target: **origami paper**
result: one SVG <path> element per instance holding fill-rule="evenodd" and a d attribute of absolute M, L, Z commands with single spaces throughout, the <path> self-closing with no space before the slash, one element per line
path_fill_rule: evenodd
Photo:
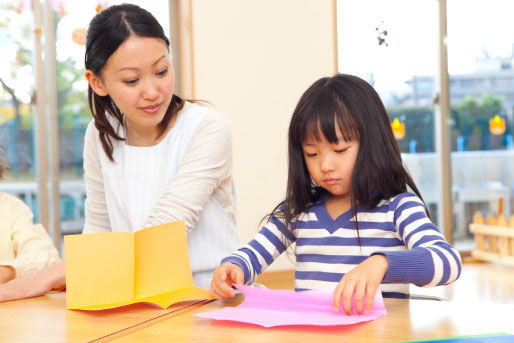
<path fill-rule="evenodd" d="M 218 320 L 228 320 L 255 324 L 267 327 L 286 325 L 317 325 L 321 326 L 338 325 L 346 325 L 373 320 L 387 314 L 383 301 L 380 290 L 376 292 L 372 309 L 369 314 L 361 314 L 347 315 L 342 311 L 336 313 L 333 309 L 333 294 L 336 287 L 330 287 L 314 290 L 296 292 L 285 290 L 272 290 L 260 287 L 236 285 L 237 289 L 243 293 L 245 299 L 238 307 L 226 307 L 216 311 L 194 314 L 196 316 Z M 353 300 L 353 312 L 357 313 L 355 309 L 355 303 Z"/>
<path fill-rule="evenodd" d="M 189 260 L 185 222 L 181 221 L 142 229 L 134 233 L 116 232 L 72 235 L 64 236 L 66 279 L 66 305 L 68 309 L 96 310 L 116 307 L 139 302 L 151 302 L 164 308 L 181 301 L 201 299 L 212 299 L 209 291 L 194 286 Z"/>

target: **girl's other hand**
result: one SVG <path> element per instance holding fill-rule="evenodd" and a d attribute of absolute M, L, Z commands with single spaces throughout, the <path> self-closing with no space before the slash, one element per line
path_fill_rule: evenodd
<path fill-rule="evenodd" d="M 366 259 L 349 272 L 344 275 L 336 288 L 334 292 L 333 305 L 334 311 L 339 311 L 342 299 L 344 313 L 348 315 L 352 315 L 352 297 L 355 296 L 355 308 L 359 314 L 370 312 L 373 305 L 374 298 L 377 288 L 386 274 L 388 267 L 388 263 L 387 259 L 384 255 L 378 254 Z"/>
<path fill-rule="evenodd" d="M 224 299 L 235 296 L 235 291 L 232 287 L 233 284 L 244 284 L 244 274 L 240 267 L 234 264 L 226 262 L 216 269 L 213 276 L 211 283 L 210 290 L 211 295 L 217 299 Z"/>

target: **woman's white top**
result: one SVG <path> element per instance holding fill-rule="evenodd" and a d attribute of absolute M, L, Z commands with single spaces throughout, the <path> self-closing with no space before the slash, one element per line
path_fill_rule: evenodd
<path fill-rule="evenodd" d="M 232 178 L 232 137 L 230 123 L 222 115 L 209 108 L 187 102 L 179 113 L 175 124 L 162 141 L 151 147 L 139 147 L 127 145 L 125 141 L 112 140 L 114 162 L 110 161 L 102 148 L 98 131 L 92 121 L 87 127 L 84 145 L 84 174 L 87 196 L 85 204 L 86 219 L 83 233 L 104 232 L 133 232 L 146 227 L 185 219 L 188 235 L 189 254 L 195 285 L 208 289 L 213 271 L 218 265 L 221 259 L 240 246 L 235 224 L 235 203 Z M 125 137 L 124 129 L 113 119 L 111 123 L 121 137 Z M 181 261 L 169 261 L 176 264 Z"/>

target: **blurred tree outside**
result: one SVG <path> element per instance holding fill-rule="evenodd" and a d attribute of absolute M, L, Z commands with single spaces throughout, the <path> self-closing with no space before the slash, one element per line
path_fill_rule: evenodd
<path fill-rule="evenodd" d="M 33 24 L 32 13 L 28 11 L 18 14 L 11 3 L 0 3 L 0 44 L 4 57 L 1 61 L 8 60 L 9 68 L 1 68 L 0 73 L 0 144 L 4 146 L 12 171 L 7 176 L 11 179 L 22 179 L 33 178 L 35 164 L 33 140 L 34 133 L 35 95 L 33 59 Z M 77 67 L 77 61 L 71 56 L 61 53 L 57 57 L 56 65 L 57 77 L 57 91 L 61 171 L 65 177 L 72 178 L 82 177 L 82 159 L 83 137 L 86 126 L 90 119 L 84 86 L 83 66 Z M 56 29 L 62 18 L 59 13 L 55 13 L 55 25 Z M 63 39 L 71 39 L 71 34 Z"/>

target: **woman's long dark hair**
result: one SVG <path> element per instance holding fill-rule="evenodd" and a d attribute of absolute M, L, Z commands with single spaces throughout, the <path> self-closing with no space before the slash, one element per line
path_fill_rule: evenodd
<path fill-rule="evenodd" d="M 133 35 L 161 39 L 166 45 L 168 49 L 170 44 L 168 39 L 165 35 L 162 27 L 151 13 L 135 5 L 129 4 L 111 6 L 103 10 L 94 17 L 90 23 L 87 31 L 85 61 L 85 68 L 91 70 L 98 78 L 108 59 L 126 39 Z M 88 92 L 88 102 L 96 127 L 100 133 L 100 139 L 104 150 L 109 159 L 113 162 L 113 144 L 111 139 L 124 140 L 124 138 L 120 137 L 107 119 L 108 114 L 114 116 L 123 127 L 123 115 L 109 95 L 99 97 L 89 85 Z M 174 94 L 162 121 L 158 124 L 159 136 L 165 132 L 170 121 L 184 105 L 184 100 Z"/>
<path fill-rule="evenodd" d="M 353 171 L 351 183 L 351 208 L 356 216 L 356 203 L 372 209 L 383 199 L 387 199 L 407 191 L 408 186 L 416 195 L 422 199 L 420 192 L 402 163 L 400 151 L 392 132 L 386 110 L 379 96 L 370 84 L 356 76 L 340 74 L 331 77 L 321 78 L 305 91 L 295 109 L 289 126 L 288 151 L 288 178 L 286 198 L 272 213 L 285 219 L 286 228 L 292 229 L 291 224 L 299 215 L 328 194 L 326 190 L 313 184 L 304 159 L 302 145 L 310 136 L 320 140 L 321 133 L 329 143 L 337 143 L 336 124 L 345 141 L 359 140 L 359 149 Z"/>

